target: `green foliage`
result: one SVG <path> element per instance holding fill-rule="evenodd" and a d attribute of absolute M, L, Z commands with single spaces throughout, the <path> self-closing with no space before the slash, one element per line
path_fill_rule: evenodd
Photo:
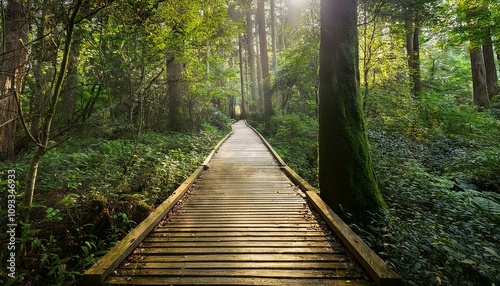
<path fill-rule="evenodd" d="M 381 188 L 384 192 L 387 202 L 390 207 L 384 217 L 377 217 L 372 226 L 371 232 L 359 230 L 384 259 L 388 259 L 403 277 L 408 285 L 438 285 L 438 278 L 444 285 L 490 285 L 499 281 L 500 273 L 496 267 L 500 261 L 497 253 L 500 234 L 496 226 L 500 221 L 498 210 L 500 199 L 499 193 L 469 189 L 475 185 L 459 182 L 460 178 L 434 171 L 429 161 L 439 159 L 433 157 L 434 148 L 440 148 L 432 144 L 424 145 L 396 132 L 371 131 L 370 136 L 373 145 L 377 172 Z M 455 152 L 448 141 L 448 152 Z M 452 163 L 436 161 L 445 165 Z M 376 237 L 372 234 L 377 232 L 380 236 Z"/>
<path fill-rule="evenodd" d="M 149 214 L 151 210 L 169 196 L 201 163 L 208 153 L 223 135 L 217 128 L 206 125 L 206 131 L 195 133 L 170 133 L 166 134 L 147 132 L 136 141 L 126 137 L 116 138 L 115 130 L 106 130 L 75 137 L 47 154 L 40 167 L 40 178 L 35 196 L 35 205 L 32 211 L 30 224 L 23 224 L 19 231 L 22 235 L 17 242 L 18 266 L 17 283 L 31 283 L 35 285 L 73 285 L 83 272 Z M 17 170 L 17 200 L 21 202 L 25 174 L 30 153 L 0 167 L 0 177 L 6 178 L 7 168 Z M 7 218 L 6 211 L 3 207 L 0 212 L 2 226 Z M 3 248 L 1 255 L 3 267 L 9 253 Z M 109 136 L 105 138 L 98 137 L 103 132 Z M 1 236 L 3 241 L 6 232 L 2 232 Z M 7 283 L 2 276 L 0 283 Z"/>
<path fill-rule="evenodd" d="M 319 90 L 318 65 L 319 65 L 319 30 L 314 32 L 308 33 L 302 38 L 297 45 L 282 52 L 281 62 L 279 64 L 279 69 L 273 83 L 273 90 L 280 98 L 281 106 L 278 106 L 282 114 L 303 114 L 312 117 L 316 116 L 317 94 Z"/>
<path fill-rule="evenodd" d="M 278 117 L 273 117 L 271 126 L 277 126 L 277 130 L 273 137 L 269 138 L 270 143 L 290 167 L 298 172 L 302 177 L 310 182 L 313 186 L 317 186 L 317 146 L 318 126 L 317 121 L 309 117 L 300 117 L 294 114 Z"/>
<path fill-rule="evenodd" d="M 497 244 L 500 234 L 495 226 L 500 220 L 498 209 L 500 196 L 492 190 L 482 189 L 470 182 L 478 178 L 490 180 L 495 178 L 492 172 L 498 169 L 498 158 L 477 165 L 479 154 L 485 155 L 499 149 L 493 133 L 498 131 L 498 126 L 487 125 L 492 133 L 479 134 L 462 131 L 458 128 L 442 128 L 450 117 L 432 117 L 436 124 L 426 127 L 432 130 L 433 137 L 428 137 L 425 142 L 419 142 L 397 131 L 370 130 L 369 136 L 372 143 L 374 158 L 379 183 L 390 209 L 383 217 L 377 217 L 370 231 L 357 229 L 363 236 L 384 258 L 389 260 L 409 285 L 438 285 L 438 280 L 445 284 L 457 285 L 490 285 L 498 282 L 500 273 L 493 265 L 498 265 Z M 489 124 L 492 120 L 491 116 L 468 109 L 468 116 L 463 119 L 472 124 Z M 453 112 L 453 106 L 439 107 L 432 104 L 422 109 L 421 116 L 426 116 L 425 110 L 434 108 L 446 110 L 445 114 Z M 454 117 L 454 124 L 460 124 L 459 117 Z M 443 132 L 448 132 L 447 137 L 443 136 Z"/>
<path fill-rule="evenodd" d="M 470 56 L 463 46 L 455 47 L 443 46 L 443 41 L 446 40 L 446 35 L 437 35 L 424 44 L 426 48 L 422 52 L 423 54 L 421 63 L 422 73 L 422 83 L 425 88 L 431 92 L 452 96 L 461 103 L 469 103 L 471 99 L 470 95 L 472 83 L 469 83 L 471 75 L 470 72 Z"/>

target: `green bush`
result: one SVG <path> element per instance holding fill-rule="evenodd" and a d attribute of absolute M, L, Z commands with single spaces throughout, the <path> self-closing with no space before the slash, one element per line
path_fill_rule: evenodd
<path fill-rule="evenodd" d="M 317 121 L 309 117 L 302 118 L 297 115 L 292 114 L 278 117 L 273 117 L 272 126 L 276 126 L 276 131 L 273 137 L 268 138 L 270 143 L 290 167 L 298 172 L 302 177 L 310 182 L 313 186 L 317 186 L 317 140 L 318 128 Z"/>

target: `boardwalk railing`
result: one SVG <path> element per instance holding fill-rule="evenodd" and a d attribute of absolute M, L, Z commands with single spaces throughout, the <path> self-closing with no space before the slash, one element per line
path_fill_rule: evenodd
<path fill-rule="evenodd" d="M 400 277 L 385 264 L 383 260 L 379 257 L 364 243 L 362 239 L 353 232 L 323 201 L 317 194 L 317 190 L 311 186 L 288 166 L 285 163 L 266 140 L 256 131 L 252 128 L 272 155 L 277 163 L 276 168 L 280 168 L 284 172 L 291 182 L 300 188 L 304 195 L 309 206 L 318 212 L 344 246 L 352 255 L 377 285 L 385 285 L 394 286 L 403 284 Z M 89 269 L 84 274 L 80 285 L 101 285 L 105 284 L 108 278 L 122 263 L 135 250 L 160 222 L 192 186 L 199 177 L 211 167 L 213 156 L 217 156 L 217 152 L 223 143 L 234 133 L 232 132 L 227 136 L 218 144 L 199 168 L 166 200 L 157 208 L 141 223 L 104 256 Z M 242 210 L 239 206 L 235 207 L 228 205 L 229 200 L 226 199 L 222 206 L 216 204 L 211 202 L 218 195 L 213 193 L 212 188 L 208 183 L 213 182 L 214 178 L 220 181 L 223 177 L 225 185 L 217 184 L 216 188 L 225 188 L 221 186 L 231 186 L 231 180 L 241 180 L 237 182 L 254 182 L 253 179 L 247 177 L 243 179 L 238 176 L 232 179 L 233 173 L 232 169 L 239 164 L 228 166 L 224 173 L 207 173 L 206 178 L 205 191 L 199 189 L 200 194 L 210 193 L 210 200 L 206 200 L 202 197 L 195 200 L 191 207 L 195 208 L 195 212 L 199 212 L 203 209 L 218 208 L 218 211 L 231 209 Z M 253 280 L 239 276 L 235 276 L 225 277 L 217 276 L 214 278 L 209 278 L 208 283 L 212 279 L 213 283 L 225 284 L 230 282 L 236 284 L 260 284 L 260 282 L 268 284 L 286 284 L 286 281 L 294 282 L 291 280 L 268 280 Z M 261 188 L 258 182 L 246 195 L 244 191 L 238 192 L 226 190 L 220 192 L 220 199 L 224 199 L 224 194 L 229 194 L 236 198 L 241 195 L 240 203 L 249 202 L 255 207 L 256 202 L 260 202 L 258 198 L 254 199 L 249 195 L 257 194 L 254 188 Z M 259 225 L 263 225 L 263 223 L 249 223 L 248 221 L 256 219 L 247 219 L 246 223 L 241 213 L 237 218 L 237 225 L 242 225 L 251 231 L 257 231 L 251 236 L 259 235 Z M 241 231 L 240 228 L 235 228 L 236 223 L 227 222 L 233 229 L 232 235 L 241 236 L 234 239 L 243 241 L 249 238 L 238 232 L 234 231 Z M 224 165 L 227 160 L 221 159 L 219 154 L 217 163 L 214 168 L 217 169 L 225 169 Z M 174 284 L 176 280 L 167 280 L 173 277 L 166 277 L 164 280 L 156 280 L 156 283 L 167 283 L 167 285 Z M 274 272 L 267 270 L 261 270 L 270 273 L 278 273 L 280 277 L 286 276 L 286 270 L 276 270 L 279 272 Z M 217 225 L 225 226 L 219 222 L 224 216 L 222 213 L 215 216 Z M 213 273 L 215 272 L 207 270 L 205 266 L 198 271 L 201 273 Z M 297 205 L 296 200 L 288 196 L 287 200 L 290 204 Z M 253 241 L 249 245 L 264 245 L 268 242 L 261 242 Z M 265 192 L 264 196 L 276 198 L 276 194 Z M 249 248 L 234 249 L 234 253 L 239 253 Z M 240 245 L 242 242 L 228 242 L 225 244 L 232 245 Z M 256 209 L 260 208 L 270 210 L 270 208 L 257 204 Z M 308 247 L 296 250 L 306 254 Z M 259 215 L 258 220 L 265 220 L 266 214 Z M 293 245 L 298 245 L 292 241 L 298 242 L 299 238 L 286 243 Z M 245 273 L 255 273 L 259 270 L 253 270 L 247 269 Z M 128 284 L 126 280 L 118 280 L 120 284 Z M 330 275 L 326 272 L 317 271 L 318 275 L 325 274 Z M 187 281 L 194 283 L 201 280 L 192 279 Z M 279 251 L 275 253 L 281 253 L 281 249 L 269 250 L 266 251 Z M 301 280 L 299 278 L 298 283 L 310 281 L 305 279 Z M 278 221 L 275 215 L 272 215 L 272 221 Z M 194 218 L 193 214 L 189 214 L 190 222 Z M 227 253 L 233 253 L 230 249 L 224 248 Z M 254 264 L 260 263 L 267 265 L 271 263 L 266 263 L 255 261 Z M 186 273 L 183 268 L 176 273 Z M 269 161 L 260 161 L 260 168 L 262 168 L 262 164 Z M 292 208 L 291 206 L 282 206 L 289 209 L 289 214 Z M 275 204 L 273 208 L 280 208 L 281 204 L 279 205 Z M 228 153 L 239 153 L 232 149 Z M 271 226 L 273 222 L 267 222 L 266 226 Z M 234 270 L 226 272 L 236 275 Z M 278 171 L 273 171 L 275 179 Z M 241 123 L 239 123 L 237 128 L 242 129 Z M 144 273 L 159 273 L 155 271 L 146 272 Z M 270 257 L 268 254 L 259 256 L 266 257 Z M 195 231 L 192 235 L 194 238 L 197 234 Z M 252 225 L 256 225 L 254 230 L 251 229 Z M 156 242 L 157 238 L 149 240 Z M 266 202 L 268 205 L 275 202 Z M 185 208 L 189 208 L 190 206 L 186 204 Z M 211 234 L 213 239 L 218 239 Z M 267 238 L 269 242 L 269 235 L 266 235 Z M 172 273 L 177 272 L 171 269 Z M 250 154 L 249 156 L 259 156 Z M 249 162 L 247 157 L 245 162 Z M 254 236 L 252 239 L 258 240 Z M 292 269 L 290 272 L 297 271 Z M 141 281 L 147 281 L 146 278 Z M 191 226 L 188 222 L 187 226 Z M 194 192 L 198 191 L 195 188 Z M 318 246 L 321 243 L 317 242 Z M 186 246 L 186 243 L 181 244 Z M 233 254 L 232 257 L 237 257 Z M 293 257 L 300 257 L 296 255 Z M 167 282 L 174 281 L 174 283 Z M 168 237 L 164 240 L 167 241 Z M 241 187 L 241 185 L 236 186 Z M 181 219 L 176 220 L 181 221 Z"/>

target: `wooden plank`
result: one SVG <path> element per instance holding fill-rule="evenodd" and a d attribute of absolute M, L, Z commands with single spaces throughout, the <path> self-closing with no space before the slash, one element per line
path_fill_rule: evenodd
<path fill-rule="evenodd" d="M 236 212 L 232 214 L 226 213 L 205 213 L 201 214 L 191 213 L 183 212 L 185 213 L 178 213 L 173 215 L 170 219 L 173 220 L 177 219 L 182 220 L 196 220 L 203 219 L 216 221 L 229 219 L 234 220 L 240 219 L 242 220 L 246 219 L 251 220 L 281 220 L 284 214 L 282 213 L 270 213 L 266 214 L 254 213 L 243 213 Z M 307 217 L 310 213 L 303 211 L 305 212 L 291 212 L 285 213 L 286 217 L 282 220 L 305 219 L 312 219 Z"/>
<path fill-rule="evenodd" d="M 255 195 L 278 194 L 296 194 L 290 185 L 279 185 L 271 184 L 267 185 L 263 184 L 262 185 L 250 184 L 221 184 L 215 185 L 197 185 L 195 189 L 200 190 L 200 194 L 204 193 L 227 194 L 231 194 L 235 195 L 239 194 L 246 195 Z"/>
<path fill-rule="evenodd" d="M 195 234 L 199 232 L 226 232 L 230 231 L 237 232 L 273 232 L 271 231 L 278 232 L 278 231 L 285 232 L 300 232 L 298 231 L 306 232 L 312 230 L 320 230 L 320 228 L 298 227 L 243 227 L 237 226 L 239 227 L 234 227 L 228 226 L 223 228 L 217 227 L 195 228 L 190 227 L 178 228 L 173 228 L 168 226 L 162 227 L 158 227 L 155 231 L 172 232 L 191 232 Z"/>
<path fill-rule="evenodd" d="M 240 213 L 249 214 L 279 214 L 283 215 L 294 214 L 304 214 L 308 213 L 308 209 L 291 209 L 286 212 L 280 209 L 271 209 L 249 210 L 215 210 L 211 211 L 208 209 L 182 209 L 178 212 L 181 214 L 198 214 L 200 215 L 212 213 L 212 214 L 219 213 L 230 215 L 231 214 L 236 214 Z"/>
<path fill-rule="evenodd" d="M 201 223 L 191 224 L 187 223 L 175 224 L 169 224 L 163 227 L 167 227 L 173 229 L 197 228 L 201 230 L 207 228 L 211 229 L 216 228 L 223 228 L 227 229 L 232 228 L 300 228 L 302 229 L 319 228 L 319 225 L 316 223 L 307 222 L 295 223 L 282 223 L 278 224 L 270 223 L 258 223 L 252 224 L 240 223 L 228 222 L 230 223 L 208 224 Z"/>
<path fill-rule="evenodd" d="M 209 165 L 210 161 L 223 143 L 234 133 L 234 132 L 233 128 L 230 133 L 225 136 L 214 148 L 205 159 L 203 163 L 202 164 L 203 169 L 205 169 L 205 170 L 209 168 Z"/>
<path fill-rule="evenodd" d="M 233 247 L 237 248 L 242 247 L 279 247 L 283 248 L 304 247 L 332 247 L 328 241 L 261 241 L 216 241 L 204 242 L 200 241 L 190 242 L 182 242 L 160 241 L 143 241 L 140 246 L 146 248 L 148 247 L 153 248 L 162 248 L 166 247 L 173 248 L 204 247 Z"/>
<path fill-rule="evenodd" d="M 268 206 L 268 205 L 276 207 L 277 206 L 299 205 L 302 206 L 307 203 L 303 200 L 292 199 L 294 200 L 284 201 L 285 200 L 277 201 L 240 201 L 236 200 L 231 202 L 232 201 L 193 201 L 191 200 L 184 204 L 184 206 L 222 206 L 245 206 L 249 207 L 258 206 Z"/>
<path fill-rule="evenodd" d="M 186 255 L 191 254 L 242 254 L 246 253 L 261 254 L 298 254 L 311 253 L 334 254 L 338 252 L 329 247 L 319 247 L 315 248 L 311 247 L 280 248 L 272 247 L 242 247 L 238 248 L 228 247 L 211 248 L 199 247 L 175 248 L 149 248 L 139 248 L 137 254 L 146 255 L 146 254 L 155 255 L 182 254 Z"/>
<path fill-rule="evenodd" d="M 232 203 L 230 202 L 216 202 L 218 201 L 200 203 L 202 202 L 193 202 L 189 201 L 184 204 L 185 207 L 190 206 L 188 207 L 199 208 L 207 207 L 211 208 L 215 207 L 226 208 L 232 207 L 243 208 L 256 208 L 263 207 L 261 208 L 267 207 L 266 208 L 270 207 L 277 208 L 275 207 L 282 208 L 301 208 L 307 205 L 306 201 L 302 200 L 303 201 L 292 200 L 294 201 L 270 202 L 265 201 L 261 202 L 254 202 L 244 201 L 242 202 L 236 201 Z"/>
<path fill-rule="evenodd" d="M 272 202 L 289 201 L 304 201 L 300 194 L 295 193 L 283 194 L 272 194 L 262 195 L 257 197 L 252 195 L 242 195 L 244 194 L 236 195 L 229 195 L 222 197 L 216 195 L 212 195 L 206 194 L 205 196 L 201 196 L 197 193 L 198 194 L 193 194 L 192 199 L 191 197 L 190 202 L 208 202 L 212 201 L 217 200 L 221 202 L 227 202 L 236 201 L 234 202 L 243 201 L 257 202 L 264 201 Z"/>
<path fill-rule="evenodd" d="M 267 211 L 300 211 L 306 209 L 306 203 L 302 203 L 298 205 L 273 205 L 275 204 L 267 205 L 254 205 L 250 206 L 242 205 L 236 205 L 232 206 L 228 205 L 189 205 L 189 210 L 192 211 L 200 210 L 219 211 L 256 211 L 260 210 Z"/>
<path fill-rule="evenodd" d="M 179 188 L 159 206 L 144 220 L 128 234 L 114 247 L 105 255 L 100 259 L 89 269 L 85 272 L 82 278 L 82 283 L 85 285 L 101 285 L 109 275 L 139 244 L 160 221 L 173 207 L 177 202 L 191 186 L 196 179 L 203 170 L 200 166 Z"/>
<path fill-rule="evenodd" d="M 279 169 L 273 172 L 268 169 L 261 172 L 256 171 L 255 173 L 242 172 L 239 174 L 240 172 L 232 174 L 209 173 L 205 173 L 199 177 L 199 181 L 206 181 L 235 180 L 251 181 L 262 180 L 261 176 L 264 175 L 277 181 L 287 181 L 289 180 L 283 172 Z"/>
<path fill-rule="evenodd" d="M 143 242 L 204 242 L 217 242 L 238 241 L 242 241 L 249 242 L 253 241 L 266 242 L 282 241 L 286 242 L 295 241 L 329 241 L 325 236 L 321 235 L 321 236 L 302 237 L 292 236 L 260 236 L 256 237 L 248 236 L 229 236 L 201 237 L 197 236 L 179 237 L 172 237 L 150 236 L 146 237 Z"/>
<path fill-rule="evenodd" d="M 250 254 L 246 253 L 242 254 L 226 254 L 222 255 L 218 254 L 204 254 L 182 255 L 184 254 L 176 255 L 164 255 L 144 256 L 139 262 L 202 262 L 206 263 L 219 262 L 250 262 L 254 263 L 269 262 L 273 263 L 284 262 L 312 263 L 319 262 L 343 262 L 350 263 L 350 260 L 346 256 L 344 252 L 339 252 L 337 253 L 332 253 L 326 254 L 322 253 L 284 254 L 264 254 L 260 253 L 254 254 Z"/>
<path fill-rule="evenodd" d="M 184 277 L 236 277 L 275 278 L 285 278 L 289 279 L 296 278 L 304 279 L 329 278 L 358 279 L 363 279 L 363 277 L 358 271 L 347 269 L 275 269 L 192 269 L 188 268 L 182 269 L 126 269 L 118 269 L 116 275 L 125 276 L 131 276 L 133 281 L 136 276 L 165 277 L 179 276 Z"/>
<path fill-rule="evenodd" d="M 327 279 L 318 278 L 316 279 L 297 279 L 275 278 L 263 278 L 247 277 L 243 278 L 239 277 L 142 277 L 116 276 L 114 277 L 110 277 L 106 285 L 143 285 L 154 286 L 159 285 L 163 286 L 168 285 L 206 285 L 210 284 L 215 285 L 276 285 L 299 286 L 320 286 L 324 285 L 333 286 L 345 286 L 368 285 L 372 285 L 372 283 L 364 280 L 338 280 L 333 278 Z"/>
<path fill-rule="evenodd" d="M 278 162 L 280 166 L 286 166 L 286 164 L 284 161 L 273 148 L 261 134 L 246 122 L 246 120 L 245 119 L 245 124 L 257 134 L 270 152 L 271 152 L 273 156 Z"/>
<path fill-rule="evenodd" d="M 267 217 L 261 218 L 245 218 L 241 217 L 237 218 L 231 217 L 212 217 L 208 218 L 204 217 L 194 217 L 189 218 L 181 217 L 181 218 L 169 220 L 169 223 L 174 224 L 182 224 L 180 223 L 189 224 L 202 223 L 206 225 L 214 224 L 227 223 L 244 223 L 248 224 L 265 222 L 274 224 L 287 223 L 304 223 L 304 217 L 288 218 L 282 219 L 278 217 L 272 218 Z"/>
<path fill-rule="evenodd" d="M 202 230 L 195 233 L 183 232 L 171 232 L 167 229 L 159 228 L 155 228 L 150 234 L 150 236 L 171 237 L 218 237 L 223 236 L 230 237 L 234 236 L 243 237 L 259 237 L 276 236 L 274 237 L 285 236 L 307 237 L 314 236 L 324 236 L 324 232 L 316 230 L 298 231 L 294 230 L 290 231 L 272 231 L 272 230 L 264 232 L 256 231 L 242 231 L 238 230 L 234 231 L 223 230 L 213 231 Z"/>
<path fill-rule="evenodd" d="M 191 269 L 195 268 L 212 269 L 288 269 L 292 268 L 305 269 L 348 269 L 351 267 L 351 263 L 341 262 L 319 261 L 302 261 L 298 262 L 294 261 L 284 261 L 262 262 L 255 261 L 251 262 L 232 261 L 226 262 L 180 262 L 177 261 L 173 262 L 131 262 L 123 266 L 124 269 L 142 269 L 146 268 L 153 269 Z"/>

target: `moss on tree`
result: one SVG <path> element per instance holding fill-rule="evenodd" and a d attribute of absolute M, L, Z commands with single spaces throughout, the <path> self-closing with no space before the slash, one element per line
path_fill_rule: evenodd
<path fill-rule="evenodd" d="M 319 155 L 319 184 L 322 198 L 340 215 L 345 219 L 359 223 L 368 223 L 368 212 L 376 212 L 385 206 L 379 191 L 374 173 L 365 127 L 361 98 L 358 93 L 359 78 L 358 57 L 358 47 L 356 13 L 356 1 L 346 0 L 322 1 L 321 24 L 322 22 L 320 57 Z"/>

